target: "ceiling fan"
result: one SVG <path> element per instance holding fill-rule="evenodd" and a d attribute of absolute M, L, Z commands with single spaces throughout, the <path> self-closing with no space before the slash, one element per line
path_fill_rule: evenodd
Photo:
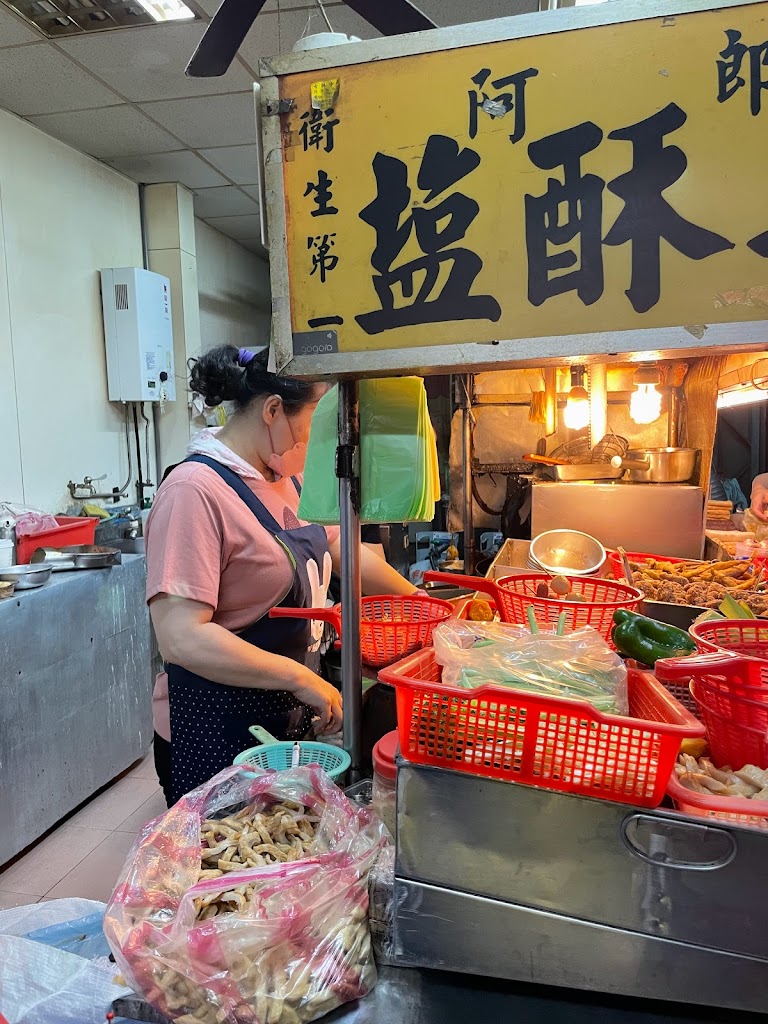
<path fill-rule="evenodd" d="M 225 74 L 236 55 L 247 34 L 267 0 L 223 0 L 209 25 L 186 69 L 186 76 L 193 78 L 219 77 Z M 348 6 L 384 35 L 395 35 L 426 30 L 438 27 L 409 0 L 345 0 Z"/>

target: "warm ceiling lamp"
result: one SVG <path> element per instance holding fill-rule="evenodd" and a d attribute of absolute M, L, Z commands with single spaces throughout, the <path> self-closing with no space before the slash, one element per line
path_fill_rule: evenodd
<path fill-rule="evenodd" d="M 564 412 L 564 420 L 566 427 L 572 430 L 582 430 L 589 426 L 590 418 L 590 412 L 589 395 L 584 386 L 585 376 L 585 367 L 576 366 L 571 368 L 571 386 Z"/>
<path fill-rule="evenodd" d="M 661 407 L 662 397 L 657 388 L 660 382 L 659 372 L 654 366 L 641 367 L 635 372 L 634 379 L 635 389 L 630 398 L 630 415 L 632 420 L 639 424 L 649 424 L 658 419 L 661 413 Z"/>

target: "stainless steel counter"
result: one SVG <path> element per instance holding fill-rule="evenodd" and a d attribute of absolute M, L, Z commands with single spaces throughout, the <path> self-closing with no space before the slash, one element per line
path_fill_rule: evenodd
<path fill-rule="evenodd" d="M 378 986 L 367 998 L 322 1018 L 322 1024 L 482 1024 L 486 1022 L 524 1024 L 756 1024 L 764 1018 L 760 1015 L 697 1007 L 685 1008 L 668 1004 L 599 996 L 436 971 L 385 967 L 380 969 Z M 134 1000 L 117 1000 L 112 1007 L 117 1016 L 163 1024 L 164 1019 Z"/>
<path fill-rule="evenodd" d="M 56 573 L 41 589 L 21 591 L 0 603 L 0 834 L 0 865 L 9 860 L 145 753 L 151 744 L 151 702 L 150 631 L 145 599 L 145 562 L 142 555 L 125 555 L 122 564 L 108 569 Z"/>

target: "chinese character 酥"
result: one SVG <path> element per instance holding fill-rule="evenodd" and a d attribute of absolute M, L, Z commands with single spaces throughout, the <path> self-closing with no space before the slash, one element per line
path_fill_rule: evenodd
<path fill-rule="evenodd" d="M 338 264 L 340 258 L 331 251 L 335 245 L 335 233 L 315 236 L 308 236 L 307 245 L 308 250 L 315 250 L 312 254 L 312 269 L 309 276 L 319 273 L 321 283 L 325 283 L 327 279 L 327 274 L 334 270 Z"/>
<path fill-rule="evenodd" d="M 604 180 L 596 175 L 582 173 L 581 160 L 598 147 L 604 135 L 598 126 L 589 121 L 529 144 L 528 151 L 533 164 L 545 170 L 563 166 L 562 180 L 550 178 L 543 196 L 525 195 L 529 301 L 537 307 L 552 296 L 573 290 L 586 306 L 601 298 L 604 284 L 602 245 L 631 244 L 631 282 L 626 294 L 636 312 L 645 313 L 659 302 L 661 286 L 661 241 L 695 261 L 735 247 L 725 237 L 682 218 L 664 196 L 664 192 L 681 178 L 689 162 L 680 147 L 664 145 L 664 136 L 682 127 L 688 117 L 674 102 L 645 120 L 608 134 L 610 140 L 629 141 L 634 149 L 631 169 L 607 184 L 608 189 L 624 201 L 624 207 L 601 242 Z M 749 244 L 758 254 L 767 241 L 760 235 Z M 578 239 L 579 254 L 571 247 L 552 254 L 549 249 L 566 246 Z"/>
<path fill-rule="evenodd" d="M 511 142 L 515 143 L 524 137 L 526 129 L 525 89 L 527 80 L 538 75 L 538 70 L 531 68 L 509 76 L 492 81 L 491 86 L 496 90 L 511 86 L 513 90 L 491 97 L 483 91 L 478 95 L 478 90 L 469 90 L 469 138 L 475 139 L 478 129 L 478 111 L 481 110 L 492 118 L 500 118 L 514 110 L 514 123 L 513 132 L 509 137 Z M 481 90 L 491 74 L 491 70 L 484 67 L 470 80 Z"/>
<path fill-rule="evenodd" d="M 624 208 L 603 241 L 606 245 L 617 246 L 628 242 L 632 243 L 631 282 L 626 294 L 636 312 L 646 312 L 658 302 L 660 295 L 660 243 L 662 239 L 689 259 L 699 260 L 735 247 L 733 243 L 717 233 L 696 225 L 680 216 L 664 197 L 662 193 L 680 179 L 688 166 L 687 158 L 679 146 L 664 146 L 664 136 L 682 127 L 688 117 L 676 103 L 672 103 L 643 121 L 608 134 L 609 139 L 631 142 L 633 149 L 633 165 L 631 169 L 608 184 L 608 189 L 624 201 Z"/>
<path fill-rule="evenodd" d="M 749 78 L 750 109 L 753 116 L 757 116 L 761 109 L 763 91 L 768 90 L 768 39 L 759 44 L 748 46 L 742 42 L 741 31 L 729 29 L 725 31 L 729 44 L 719 53 L 723 59 L 716 62 L 718 73 L 718 102 L 723 103 L 748 84 L 747 80 L 741 73 L 745 57 L 748 57 L 747 73 Z"/>
<path fill-rule="evenodd" d="M 470 148 L 461 149 L 453 138 L 435 134 L 428 139 L 417 175 L 417 188 L 427 195 L 412 207 L 407 165 L 398 159 L 378 152 L 372 162 L 377 189 L 377 196 L 358 216 L 376 231 L 376 244 L 370 259 L 375 272 L 372 281 L 382 308 L 355 317 L 367 334 L 374 334 L 404 326 L 474 319 L 498 321 L 501 315 L 499 303 L 491 295 L 471 295 L 470 291 L 483 266 L 482 258 L 468 248 L 455 245 L 463 238 L 479 212 L 478 202 L 458 191 L 444 194 L 473 171 L 480 163 L 480 156 Z M 413 234 L 423 256 L 395 265 Z M 403 300 L 396 305 L 395 289 Z"/>
<path fill-rule="evenodd" d="M 335 141 L 334 130 L 340 123 L 338 118 L 333 118 L 334 108 L 329 108 L 325 110 L 313 109 L 301 115 L 302 125 L 299 132 L 302 139 L 304 153 L 311 148 L 319 149 L 323 143 L 324 152 L 329 153 L 333 150 Z"/>
<path fill-rule="evenodd" d="M 317 208 L 311 211 L 311 216 L 316 217 L 330 215 L 334 215 L 338 213 L 338 209 L 331 205 L 333 197 L 331 188 L 333 181 L 324 170 L 320 170 L 317 183 L 313 182 L 307 182 L 306 190 L 303 196 L 307 197 L 314 193 L 313 201 Z"/>

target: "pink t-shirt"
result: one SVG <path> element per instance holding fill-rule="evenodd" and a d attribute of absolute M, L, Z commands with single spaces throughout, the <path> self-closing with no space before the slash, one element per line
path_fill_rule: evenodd
<path fill-rule="evenodd" d="M 163 593 L 204 603 L 213 608 L 213 621 L 232 631 L 240 631 L 262 617 L 283 600 L 293 584 L 293 569 L 284 548 L 265 530 L 239 496 L 214 470 L 197 462 L 178 465 L 159 490 L 146 525 L 147 601 Z M 269 482 L 209 434 L 202 442 L 190 444 L 190 451 L 201 450 L 235 470 L 283 528 L 289 530 L 304 525 L 298 518 L 299 496 L 291 479 Z M 153 701 L 155 729 L 164 739 L 171 739 L 166 678 L 163 672 L 157 679 Z M 337 527 L 326 528 L 329 541 L 335 540 L 339 532 Z"/>

